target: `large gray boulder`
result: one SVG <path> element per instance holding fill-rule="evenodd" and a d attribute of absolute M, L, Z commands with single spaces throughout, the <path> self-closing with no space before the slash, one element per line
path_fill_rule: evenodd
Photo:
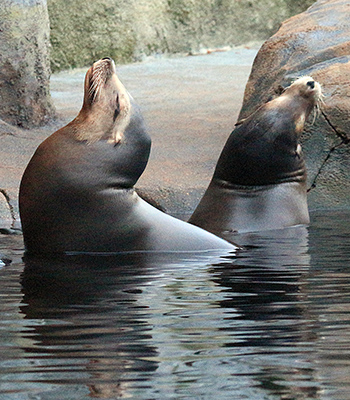
<path fill-rule="evenodd" d="M 10 124 L 26 128 L 40 125 L 48 121 L 53 114 L 53 108 L 50 97 L 49 88 L 50 69 L 49 52 L 49 24 L 46 0 L 1 0 L 0 5 L 0 112 L 0 118 Z"/>
<path fill-rule="evenodd" d="M 306 11 L 285 21 L 277 33 L 264 43 L 256 57 L 246 89 L 243 104 L 239 118 L 244 118 L 254 111 L 258 106 L 280 93 L 282 88 L 290 84 L 292 80 L 302 75 L 310 75 L 321 83 L 325 97 L 321 112 L 314 123 L 310 120 L 306 127 L 301 139 L 308 169 L 309 209 L 350 207 L 350 132 L 349 127 L 350 103 L 350 3 L 345 0 L 319 0 Z"/>

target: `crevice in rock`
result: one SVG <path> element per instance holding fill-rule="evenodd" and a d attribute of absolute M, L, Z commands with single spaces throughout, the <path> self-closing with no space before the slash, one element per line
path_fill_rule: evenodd
<path fill-rule="evenodd" d="M 8 132 L 0 132 L 0 137 L 7 136 L 14 136 L 12 137 L 16 136 L 12 133 Z"/>
<path fill-rule="evenodd" d="M 315 188 L 316 188 L 316 182 L 320 174 L 326 163 L 330 157 L 332 153 L 335 149 L 335 148 L 339 146 L 339 145 L 332 147 L 327 155 L 323 161 L 319 169 L 312 182 L 310 186 L 307 190 L 307 192 L 309 192 Z"/>
<path fill-rule="evenodd" d="M 342 141 L 341 145 L 342 144 L 346 144 L 350 143 L 350 139 L 345 132 L 341 132 L 335 128 L 335 127 L 331 122 L 323 110 L 321 113 L 325 119 L 328 124 L 334 132 Z M 336 145 L 335 147 L 337 147 Z"/>
<path fill-rule="evenodd" d="M 17 129 L 16 127 L 8 123 L 1 119 L 0 120 L 0 127 L 1 131 L 0 136 L 10 135 L 11 136 L 15 136 L 15 133 Z"/>
<path fill-rule="evenodd" d="M 7 194 L 6 190 L 2 189 L 0 189 L 0 192 L 4 197 L 6 201 L 9 208 L 10 214 L 12 220 L 11 224 L 11 228 L 13 228 L 15 224 L 16 219 L 14 209 L 12 205 L 10 200 L 10 196 Z"/>
<path fill-rule="evenodd" d="M 325 120 L 334 132 L 342 141 L 338 144 L 332 147 L 323 161 L 317 173 L 314 178 L 312 183 L 308 189 L 307 188 L 307 192 L 309 192 L 316 187 L 316 182 L 324 167 L 331 156 L 332 153 L 339 147 L 345 144 L 349 144 L 350 142 L 350 138 L 348 138 L 345 132 L 339 132 L 331 122 L 327 116 L 324 111 L 321 111 L 322 116 L 326 119 Z"/>

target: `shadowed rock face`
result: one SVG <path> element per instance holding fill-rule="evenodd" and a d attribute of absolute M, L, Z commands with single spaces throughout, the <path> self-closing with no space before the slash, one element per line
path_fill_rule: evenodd
<path fill-rule="evenodd" d="M 49 120 L 53 113 L 49 90 L 50 66 L 48 50 L 49 46 L 49 25 L 46 1 L 42 0 L 17 1 L 13 0 L 1 0 L 0 5 L 0 102 L 0 118 L 10 124 L 26 128 L 41 125 Z"/>
<path fill-rule="evenodd" d="M 301 139 L 308 170 L 308 186 L 309 190 L 308 201 L 310 209 L 321 208 L 337 208 L 350 207 L 350 133 L 349 128 L 350 106 L 350 3 L 345 0 L 320 0 L 303 13 L 291 18 L 283 23 L 278 32 L 264 43 L 256 57 L 246 89 L 243 104 L 239 118 L 245 118 L 261 105 L 280 93 L 282 88 L 290 84 L 292 80 L 303 75 L 310 75 L 322 85 L 322 90 L 325 96 L 322 111 L 314 123 L 311 116 Z"/>

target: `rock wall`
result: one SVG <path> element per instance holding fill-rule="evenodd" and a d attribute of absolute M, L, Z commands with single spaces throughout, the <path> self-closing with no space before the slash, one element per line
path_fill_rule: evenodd
<path fill-rule="evenodd" d="M 293 79 L 302 75 L 310 75 L 321 83 L 325 97 L 321 112 L 315 122 L 309 121 L 302 136 L 301 140 L 307 164 L 309 193 L 308 200 L 310 209 L 325 208 L 339 208 L 350 207 L 350 132 L 349 128 L 350 102 L 350 2 L 345 0 L 319 0 L 306 11 L 284 22 L 278 32 L 265 42 L 256 57 L 248 83 L 246 87 L 244 100 L 239 118 L 244 118 L 252 112 L 261 104 L 267 101 L 280 92 L 281 88 L 290 84 Z"/>
<path fill-rule="evenodd" d="M 25 1 L 13 0 L 1 0 L 0 5 L 0 112 L 0 118 L 10 124 L 26 128 L 40 125 L 46 122 L 53 114 L 53 107 L 51 103 L 49 89 L 50 68 L 49 51 L 49 23 L 46 0 L 29 0 Z"/>
<path fill-rule="evenodd" d="M 63 0 L 48 0 L 48 5 L 51 25 L 52 61 L 52 71 L 88 65 L 100 57 L 111 56 L 119 63 L 137 61 L 146 56 L 162 53 L 197 52 L 204 48 L 241 44 L 250 41 L 263 40 L 276 31 L 283 20 L 306 9 L 314 1 L 310 0 L 147 0 L 77 0 L 70 2 Z"/>

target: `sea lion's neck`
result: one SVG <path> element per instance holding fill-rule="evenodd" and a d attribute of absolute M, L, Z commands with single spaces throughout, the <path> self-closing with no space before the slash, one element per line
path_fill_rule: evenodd
<path fill-rule="evenodd" d="M 75 119 L 69 124 L 70 128 L 74 128 L 71 131 L 75 139 L 79 141 L 83 141 L 89 144 L 93 143 L 102 139 L 107 139 L 112 136 L 113 128 L 113 120 L 109 123 L 105 122 L 112 118 L 106 118 L 103 113 L 89 113 L 83 108 Z"/>
<path fill-rule="evenodd" d="M 311 112 L 314 108 L 315 104 L 309 100 L 311 99 L 304 98 L 300 96 L 294 96 L 287 94 L 279 97 L 271 101 L 265 105 L 268 109 L 276 109 L 278 106 L 278 109 L 287 109 L 293 118 L 296 115 L 300 115 L 305 121 Z"/>
<path fill-rule="evenodd" d="M 305 165 L 298 141 L 298 138 L 304 127 L 305 121 L 312 109 L 304 99 L 294 99 L 286 95 L 271 101 L 260 108 L 232 132 L 221 154 L 214 173 L 214 179 L 236 185 L 249 185 L 253 186 L 275 184 L 286 182 L 301 182 L 305 180 L 306 174 Z"/>
<path fill-rule="evenodd" d="M 82 111 L 78 116 L 65 127 L 58 131 L 56 136 L 61 137 L 65 144 L 68 139 L 69 146 L 73 146 L 72 141 L 76 143 L 79 147 L 79 151 L 73 157 L 80 160 L 76 165 L 93 165 L 93 172 L 87 170 L 82 172 L 79 166 L 80 177 L 86 175 L 87 181 L 91 181 L 90 175 L 95 176 L 96 186 L 105 181 L 105 177 L 109 176 L 107 186 L 115 188 L 131 188 L 137 181 L 143 172 L 147 164 L 149 156 L 151 144 L 151 140 L 146 131 L 141 114 L 135 112 L 124 132 L 124 139 L 118 143 L 112 143 L 110 139 L 113 132 L 113 127 L 108 126 L 108 121 L 104 124 L 97 118 L 91 118 Z"/>
<path fill-rule="evenodd" d="M 314 103 L 309 100 L 311 99 L 304 98 L 300 96 L 296 97 L 289 95 L 282 95 L 265 105 L 266 109 L 269 110 L 278 109 L 282 116 L 283 113 L 283 119 L 286 123 L 288 116 L 292 127 L 294 124 L 294 134 L 296 139 L 300 139 L 299 138 L 304 129 L 305 123 L 309 116 L 312 111 L 315 107 Z"/>

